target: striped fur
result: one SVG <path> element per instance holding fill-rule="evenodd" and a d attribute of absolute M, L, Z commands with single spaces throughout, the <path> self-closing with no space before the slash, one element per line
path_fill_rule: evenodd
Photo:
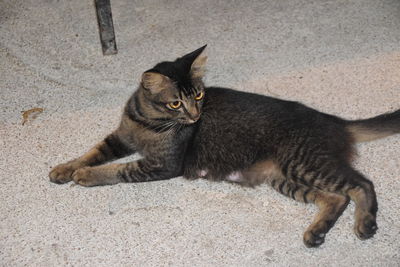
<path fill-rule="evenodd" d="M 305 231 L 303 238 L 306 247 L 317 247 L 324 242 L 326 234 L 340 216 L 350 200 L 356 203 L 354 233 L 361 239 L 371 238 L 377 230 L 376 217 L 378 206 L 373 184 L 350 165 L 354 154 L 353 147 L 355 142 L 372 140 L 400 132 L 400 110 L 365 120 L 349 121 L 314 110 L 299 103 L 222 88 L 211 87 L 205 88 L 201 80 L 204 73 L 205 57 L 201 55 L 203 47 L 172 62 L 162 62 L 143 74 L 140 86 L 127 103 L 118 129 L 81 157 L 55 167 L 49 174 L 51 182 L 59 183 L 74 182 L 84 186 L 153 181 L 171 178 L 182 175 L 190 179 L 201 178 L 239 183 L 245 186 L 255 186 L 266 182 L 278 192 L 300 202 L 313 203 L 319 207 L 319 211 L 311 225 Z M 139 160 L 123 164 L 102 164 L 138 152 L 144 157 Z"/>

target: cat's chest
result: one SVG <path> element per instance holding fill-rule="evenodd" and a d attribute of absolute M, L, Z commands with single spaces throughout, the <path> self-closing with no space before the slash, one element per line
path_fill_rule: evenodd
<path fill-rule="evenodd" d="M 160 156 L 162 154 L 169 154 L 180 153 L 180 151 L 184 149 L 187 143 L 191 136 L 191 129 L 180 129 L 179 131 L 176 129 L 171 129 L 170 131 L 162 132 L 154 132 L 148 131 L 134 135 L 134 142 L 136 145 L 137 149 L 143 156 L 150 155 Z"/>
<path fill-rule="evenodd" d="M 132 140 L 138 150 L 141 154 L 158 153 L 156 152 L 170 149 L 174 135 L 173 133 L 159 133 L 148 131 L 141 132 L 136 132 L 133 136 Z"/>

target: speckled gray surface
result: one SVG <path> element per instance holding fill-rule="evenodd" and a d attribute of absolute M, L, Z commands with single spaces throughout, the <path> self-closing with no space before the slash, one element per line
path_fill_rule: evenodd
<path fill-rule="evenodd" d="M 200 181 L 189 182 L 181 178 L 158 182 L 138 184 L 124 184 L 108 187 L 84 188 L 72 184 L 56 185 L 49 182 L 47 177 L 50 167 L 79 155 L 98 141 L 117 125 L 121 110 L 127 98 L 135 89 L 140 73 L 159 61 L 174 58 L 208 43 L 209 64 L 206 84 L 225 86 L 300 101 L 324 111 L 350 118 L 366 117 L 400 108 L 400 2 L 394 1 L 357 0 L 353 1 L 278 1 L 152 0 L 148 1 L 112 0 L 112 6 L 119 53 L 115 56 L 102 57 L 98 36 L 95 13 L 92 1 L 20 0 L 1 0 L 0 5 L 0 228 L 0 266 L 219 266 L 400 266 L 400 135 L 358 146 L 360 156 L 354 164 L 375 182 L 379 203 L 378 232 L 373 239 L 361 242 L 352 234 L 354 205 L 350 205 L 326 238 L 326 243 L 319 249 L 306 249 L 302 243 L 302 233 L 314 215 L 317 208 L 292 201 L 263 186 L 254 189 L 242 188 L 231 184 Z M 44 108 L 44 112 L 23 126 L 21 112 L 36 107 Z"/>

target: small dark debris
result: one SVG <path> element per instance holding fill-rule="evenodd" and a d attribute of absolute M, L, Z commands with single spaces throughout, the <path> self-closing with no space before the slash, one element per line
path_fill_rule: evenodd
<path fill-rule="evenodd" d="M 25 111 L 21 111 L 23 119 L 22 124 L 23 125 L 25 125 L 26 122 L 28 122 L 28 120 L 32 120 L 36 119 L 38 115 L 44 111 L 44 109 L 42 108 L 33 108 Z"/>

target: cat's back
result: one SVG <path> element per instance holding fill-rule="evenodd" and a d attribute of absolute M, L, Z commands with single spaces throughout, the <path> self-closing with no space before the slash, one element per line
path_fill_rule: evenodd
<path fill-rule="evenodd" d="M 240 165 L 240 169 L 246 168 L 258 160 L 276 156 L 282 148 L 289 146 L 303 138 L 318 137 L 314 142 L 325 142 L 320 140 L 330 140 L 332 135 L 339 136 L 343 131 L 340 119 L 330 115 L 322 113 L 297 102 L 282 100 L 266 96 L 217 87 L 206 88 L 206 95 L 203 106 L 203 112 L 197 126 L 197 130 L 190 149 L 187 160 L 187 166 L 193 169 L 204 167 L 213 173 L 213 176 L 222 176 L 236 170 Z"/>
<path fill-rule="evenodd" d="M 261 124 L 265 127 L 266 124 L 274 124 L 289 120 L 298 120 L 302 117 L 308 119 L 311 115 L 316 116 L 319 112 L 307 107 L 300 103 L 292 101 L 283 100 L 259 94 L 245 92 L 219 87 L 210 87 L 206 89 L 206 95 L 203 107 L 203 111 L 210 121 L 216 120 L 220 123 L 224 121 L 229 121 L 231 125 L 241 124 L 252 125 L 256 127 Z"/>
<path fill-rule="evenodd" d="M 294 108 L 297 104 L 294 102 L 284 101 L 265 96 L 223 88 L 215 87 L 211 87 L 206 89 L 205 99 L 203 105 L 201 118 L 197 124 L 197 130 L 188 154 L 186 165 L 191 169 L 196 169 L 201 166 L 206 166 L 213 163 L 213 167 L 205 167 L 216 177 L 231 172 L 238 166 L 246 167 L 251 165 L 256 159 L 260 153 L 267 157 L 275 151 L 275 143 L 273 139 L 284 134 L 285 130 L 279 126 L 280 122 L 279 118 L 283 113 L 287 113 L 284 117 L 288 117 L 290 113 L 289 110 Z M 195 176 L 187 173 L 186 177 Z M 195 167 L 192 165 L 200 165 Z"/>
<path fill-rule="evenodd" d="M 276 123 L 280 124 L 290 122 L 288 121 L 307 123 L 318 123 L 323 122 L 336 123 L 340 124 L 342 120 L 335 116 L 320 112 L 299 102 L 280 99 L 254 93 L 244 92 L 226 88 L 216 87 L 207 87 L 205 101 L 203 108 L 205 114 L 213 114 L 213 119 L 229 119 L 231 123 L 235 123 L 234 118 L 238 118 L 240 122 L 244 122 L 243 119 L 247 119 L 248 123 L 255 122 L 259 122 L 265 125 L 269 123 Z"/>
<path fill-rule="evenodd" d="M 296 102 L 284 101 L 278 99 L 258 94 L 239 91 L 231 89 L 219 87 L 207 87 L 206 90 L 206 96 L 204 106 L 204 108 L 210 108 L 214 110 L 222 111 L 236 109 L 244 109 L 247 111 L 264 109 L 269 107 L 265 105 L 273 105 L 268 108 L 277 108 L 277 106 L 286 104 L 289 105 Z"/>

